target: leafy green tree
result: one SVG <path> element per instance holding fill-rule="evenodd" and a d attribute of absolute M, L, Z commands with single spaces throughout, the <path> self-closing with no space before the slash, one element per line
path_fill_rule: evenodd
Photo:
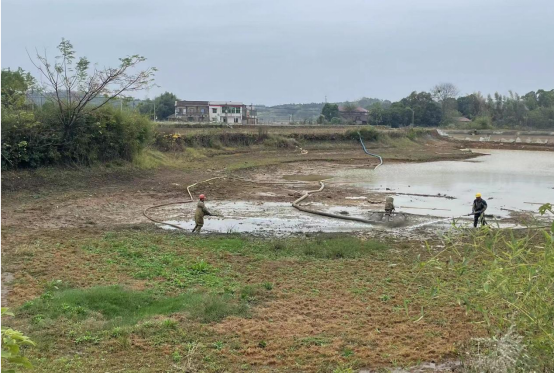
<path fill-rule="evenodd" d="M 389 108 L 383 111 L 383 124 L 395 128 L 407 126 L 411 123 L 411 118 L 412 114 L 411 110 L 406 107 L 400 102 L 396 102 L 391 104 Z"/>
<path fill-rule="evenodd" d="M 7 109 L 19 109 L 23 108 L 26 102 L 26 94 L 31 90 L 36 88 L 36 81 L 29 72 L 25 72 L 23 69 L 19 68 L 15 71 L 11 71 L 8 67 L 8 69 L 2 69 L 1 76 L 1 98 L 2 108 Z"/>
<path fill-rule="evenodd" d="M 401 100 L 400 102 L 404 107 L 414 109 L 414 125 L 421 126 L 434 127 L 440 125 L 442 118 L 442 109 L 433 99 L 432 95 L 427 92 L 416 92 L 414 91 L 407 97 Z"/>
<path fill-rule="evenodd" d="M 331 121 L 333 117 L 334 118 L 339 116 L 338 104 L 333 104 L 327 103 L 323 106 L 321 114 L 325 117 L 327 121 Z"/>
<path fill-rule="evenodd" d="M 528 126 L 532 127 L 548 129 L 554 129 L 554 107 L 549 108 L 539 107 L 537 109 L 529 111 L 527 118 L 527 122 Z"/>
<path fill-rule="evenodd" d="M 549 91 L 546 91 L 541 89 L 537 91 L 537 101 L 539 106 L 542 107 L 553 107 L 554 105 L 554 89 Z"/>
<path fill-rule="evenodd" d="M 175 103 L 178 99 L 176 95 L 169 92 L 166 92 L 156 97 L 152 100 L 149 99 L 140 103 L 138 107 L 140 113 L 154 116 L 154 107 L 155 109 L 155 114 L 158 119 L 165 119 L 171 115 L 175 113 Z"/>
<path fill-rule="evenodd" d="M 526 106 L 529 110 L 534 110 L 539 107 L 538 102 L 538 98 L 537 94 L 533 91 L 531 91 L 523 96 L 523 99 Z"/>
<path fill-rule="evenodd" d="M 469 95 L 460 97 L 457 99 L 457 103 L 458 111 L 464 116 L 470 119 L 474 119 L 478 116 L 486 115 L 487 113 L 486 103 L 482 95 L 478 92 Z"/>
<path fill-rule="evenodd" d="M 384 118 L 384 110 L 382 104 L 379 102 L 372 104 L 369 108 L 368 106 L 369 114 L 369 122 L 374 125 L 378 125 L 383 124 Z"/>

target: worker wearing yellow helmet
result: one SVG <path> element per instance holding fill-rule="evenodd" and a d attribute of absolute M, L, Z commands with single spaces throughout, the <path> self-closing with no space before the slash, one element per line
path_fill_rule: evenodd
<path fill-rule="evenodd" d="M 478 227 L 477 226 L 479 219 L 481 222 L 481 226 L 485 225 L 487 224 L 484 218 L 484 213 L 488 206 L 487 205 L 486 201 L 482 198 L 481 193 L 477 193 L 476 198 L 473 203 L 472 212 L 474 216 L 474 227 Z"/>

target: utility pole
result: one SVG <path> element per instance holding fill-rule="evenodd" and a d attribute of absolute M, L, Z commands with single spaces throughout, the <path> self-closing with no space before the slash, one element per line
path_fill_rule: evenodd
<path fill-rule="evenodd" d="M 156 121 L 156 111 L 155 102 L 155 98 L 153 101 L 153 105 L 154 115 L 153 114 L 154 118 L 154 121 Z"/>

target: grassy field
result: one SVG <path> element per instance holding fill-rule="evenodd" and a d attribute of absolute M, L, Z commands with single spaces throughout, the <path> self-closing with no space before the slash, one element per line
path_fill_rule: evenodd
<path fill-rule="evenodd" d="M 552 299 L 547 296 L 552 287 L 554 250 L 549 237 L 540 232 L 531 235 L 483 230 L 471 236 L 455 234 L 445 240 L 431 242 L 366 239 L 342 235 L 320 235 L 283 239 L 260 239 L 236 235 L 196 236 L 138 227 L 107 232 L 69 230 L 19 239 L 2 253 L 6 271 L 22 273 L 11 286 L 11 306 L 17 316 L 3 322 L 25 332 L 38 344 L 26 352 L 39 372 L 100 371 L 262 371 L 303 371 L 342 372 L 360 368 L 411 367 L 423 362 L 462 359 L 470 366 L 509 364 L 512 359 L 521 368 L 542 367 L 550 370 L 553 332 Z M 510 337 L 501 348 L 509 351 L 498 358 L 496 347 L 482 347 L 498 340 L 485 337 L 503 334 L 513 327 L 525 338 Z M 476 337 L 482 337 L 480 354 L 467 357 Z M 522 350 L 528 358 L 520 360 Z"/>
<path fill-rule="evenodd" d="M 423 248 L 414 250 L 414 243 L 382 242 L 343 236 L 321 236 L 280 240 L 250 238 L 237 235 L 202 237 L 148 230 L 121 230 L 113 232 L 84 234 L 75 232 L 30 238 L 19 243 L 3 255 L 11 271 L 25 271 L 29 276 L 17 278 L 11 296 L 17 317 L 7 322 L 31 335 L 38 345 L 28 352 L 38 371 L 74 371 L 87 367 L 88 372 L 118 369 L 137 371 L 174 371 L 176 367 L 201 371 L 279 370 L 332 371 L 340 367 L 387 366 L 410 366 L 422 361 L 453 358 L 459 345 L 471 336 L 482 335 L 484 330 L 475 315 L 448 301 L 427 300 L 423 295 L 428 289 L 418 286 L 410 288 L 418 255 L 427 255 Z"/>

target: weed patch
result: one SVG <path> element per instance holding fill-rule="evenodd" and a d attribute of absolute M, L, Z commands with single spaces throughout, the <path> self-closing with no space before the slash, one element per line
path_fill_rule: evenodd
<path fill-rule="evenodd" d="M 554 241 L 550 232 L 543 230 L 517 236 L 514 231 L 492 230 L 486 227 L 467 236 L 454 235 L 448 238 L 446 249 L 429 260 L 417 263 L 419 283 L 426 283 L 426 296 L 436 300 L 443 298 L 465 306 L 467 310 L 479 314 L 488 327 L 491 336 L 509 331 L 507 335 L 513 336 L 512 328 L 520 333 L 532 362 L 532 371 L 554 371 L 554 363 L 550 357 L 554 354 L 554 299 L 551 295 L 554 291 Z M 498 361 L 489 365 L 504 364 Z M 516 336 L 510 339 L 517 340 Z"/>
<path fill-rule="evenodd" d="M 178 312 L 187 312 L 193 317 L 204 322 L 213 322 L 218 321 L 229 315 L 244 315 L 247 310 L 246 305 L 234 300 L 231 295 L 218 295 L 202 293 L 188 293 L 173 297 L 159 297 L 148 291 L 135 291 L 127 290 L 118 286 L 63 290 L 53 293 L 52 297 L 47 298 L 41 297 L 22 305 L 22 311 L 34 319 L 56 319 L 63 316 L 70 319 L 82 320 L 91 315 L 100 314 L 104 320 L 117 320 L 116 325 L 132 325 L 145 318 L 158 315 L 166 315 Z M 163 326 L 170 329 L 175 327 L 171 321 L 167 321 Z"/>

